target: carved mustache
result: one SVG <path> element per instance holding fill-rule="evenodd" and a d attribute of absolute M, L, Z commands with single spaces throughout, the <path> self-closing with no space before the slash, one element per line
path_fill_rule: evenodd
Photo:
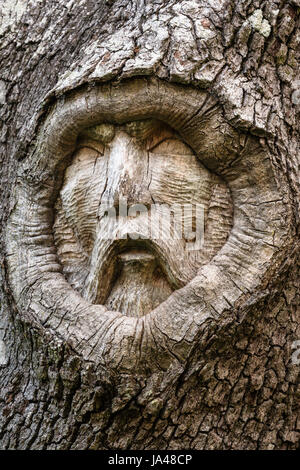
<path fill-rule="evenodd" d="M 203 262 L 203 257 L 200 251 L 190 252 L 186 250 L 186 240 L 179 235 L 170 238 L 166 232 L 169 226 L 162 224 L 162 206 L 157 206 L 151 213 L 151 231 L 149 225 L 149 214 L 144 212 L 134 218 L 119 218 L 112 228 L 111 218 L 107 216 L 100 217 L 93 248 L 90 258 L 90 269 L 82 293 L 84 297 L 94 303 L 104 303 L 109 292 L 118 264 L 118 255 L 126 250 L 134 249 L 143 249 L 153 254 L 172 288 L 177 289 L 183 286 L 195 276 L 198 269 Z M 157 238 L 152 236 L 152 232 L 160 234 Z"/>

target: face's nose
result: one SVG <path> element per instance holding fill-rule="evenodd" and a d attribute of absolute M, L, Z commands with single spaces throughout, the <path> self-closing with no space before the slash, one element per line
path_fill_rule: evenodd
<path fill-rule="evenodd" d="M 151 195 L 148 188 L 151 179 L 149 172 L 149 159 L 148 152 L 142 148 L 134 138 L 129 136 L 126 132 L 120 130 L 116 134 L 107 151 L 107 163 L 106 186 L 101 199 L 102 202 L 117 206 L 123 200 L 127 200 L 127 205 L 140 204 L 144 204 L 147 208 L 152 202 Z"/>

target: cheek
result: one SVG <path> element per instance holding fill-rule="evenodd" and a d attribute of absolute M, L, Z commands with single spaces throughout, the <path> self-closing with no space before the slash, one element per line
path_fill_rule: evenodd
<path fill-rule="evenodd" d="M 201 259 L 208 260 L 218 252 L 226 241 L 232 228 L 233 212 L 233 207 L 230 192 L 227 184 L 216 175 L 208 170 L 200 163 L 195 155 L 152 155 L 149 160 L 150 164 L 151 182 L 149 187 L 153 200 L 157 203 L 167 204 L 171 206 L 175 204 L 181 207 L 183 233 L 187 228 L 187 233 L 191 230 L 193 231 L 202 224 L 198 210 L 203 218 L 204 238 L 204 244 L 201 251 Z M 191 258 L 196 257 L 196 262 L 199 257 L 199 252 L 192 254 Z M 196 221 L 196 213 L 198 218 Z"/>
<path fill-rule="evenodd" d="M 203 204 L 206 209 L 208 207 L 213 187 L 216 178 L 204 167 L 200 163 L 194 155 L 163 155 L 151 154 L 150 159 L 151 181 L 149 187 L 153 198 L 157 203 L 178 204 Z"/>
<path fill-rule="evenodd" d="M 60 219 L 64 218 L 75 234 L 85 252 L 89 254 L 91 252 L 95 235 L 97 220 L 97 215 L 101 197 L 106 185 L 106 160 L 95 152 L 88 149 L 82 149 L 76 156 L 72 164 L 66 172 L 64 181 L 60 196 L 57 202 L 57 208 L 56 227 L 59 223 Z"/>

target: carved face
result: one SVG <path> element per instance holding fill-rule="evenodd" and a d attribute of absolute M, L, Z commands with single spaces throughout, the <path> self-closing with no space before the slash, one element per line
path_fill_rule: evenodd
<path fill-rule="evenodd" d="M 130 122 L 123 125 L 104 124 L 87 129 L 80 133 L 71 165 L 66 170 L 64 181 L 56 206 L 56 216 L 54 231 L 58 254 L 68 281 L 89 301 L 99 304 L 104 303 L 110 309 L 119 311 L 129 316 L 143 316 L 163 302 L 172 292 L 194 278 L 200 266 L 209 261 L 225 242 L 231 229 L 232 207 L 228 188 L 224 181 L 201 164 L 192 150 L 175 131 L 161 121 L 150 119 Z M 205 235 L 202 245 L 196 238 Z M 198 232 L 204 228 L 204 235 Z M 190 240 L 195 237 L 194 246 Z"/>
<path fill-rule="evenodd" d="M 166 370 L 176 357 L 183 363 L 209 327 L 210 335 L 232 308 L 247 300 L 247 296 L 262 288 L 265 273 L 277 264 L 274 260 L 278 249 L 284 241 L 285 225 L 283 196 L 273 171 L 269 149 L 256 137 L 238 130 L 225 120 L 221 105 L 207 92 L 150 78 L 130 80 L 114 85 L 103 85 L 75 90 L 56 102 L 40 128 L 34 151 L 20 165 L 16 188 L 12 198 L 12 209 L 6 232 L 6 246 L 9 274 L 15 300 L 21 314 L 25 311 L 38 323 L 69 344 L 87 360 L 127 373 L 160 369 Z M 156 236 L 147 230 L 149 216 L 155 229 L 164 215 L 164 206 L 200 205 L 204 210 L 204 242 L 197 251 L 186 249 L 192 241 L 189 232 L 173 237 Z M 111 237 L 109 210 L 114 208 L 116 215 L 115 230 L 122 236 Z M 191 222 L 190 227 L 197 233 L 192 216 L 184 213 L 182 223 Z M 127 216 L 123 217 L 122 208 L 126 199 L 128 209 Z M 129 212 L 137 204 L 147 210 Z"/>

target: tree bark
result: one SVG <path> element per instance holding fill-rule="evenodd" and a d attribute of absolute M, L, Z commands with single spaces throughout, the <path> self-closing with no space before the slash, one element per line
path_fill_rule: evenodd
<path fill-rule="evenodd" d="M 299 299 L 299 15 L 300 1 L 223 0 L 217 1 L 133 0 L 98 1 L 6 0 L 0 5 L 0 78 L 1 215 L 0 417 L 0 449 L 297 449 L 300 435 L 298 342 L 300 338 Z M 167 111 L 160 119 L 171 120 L 172 110 L 188 109 L 186 117 L 200 129 L 202 146 L 199 158 L 205 166 L 228 182 L 233 202 L 233 233 L 239 229 L 239 220 L 252 221 L 252 209 L 242 214 L 241 190 L 235 183 L 238 174 L 247 187 L 243 196 L 253 207 L 253 218 L 261 234 L 254 243 L 247 230 L 234 247 L 230 235 L 222 250 L 223 258 L 214 258 L 190 284 L 172 294 L 170 302 L 138 320 L 119 316 L 111 329 L 97 325 L 100 306 L 81 307 L 79 294 L 72 294 L 73 303 L 66 307 L 67 283 L 58 288 L 50 274 L 42 287 L 43 270 L 37 265 L 31 285 L 22 270 L 29 244 L 20 234 L 21 214 L 34 220 L 35 212 L 21 212 L 23 188 L 31 187 L 42 200 L 49 180 L 59 189 L 59 165 L 47 173 L 45 153 L 35 157 L 48 135 L 52 114 L 58 113 L 61 125 L 87 104 L 94 110 L 93 96 L 132 96 L 132 89 L 138 105 L 129 105 L 128 114 L 140 120 L 158 98 Z M 49 196 L 50 212 L 57 197 Z M 127 103 L 119 112 L 126 116 Z M 108 314 L 103 306 L 102 319 Z"/>

